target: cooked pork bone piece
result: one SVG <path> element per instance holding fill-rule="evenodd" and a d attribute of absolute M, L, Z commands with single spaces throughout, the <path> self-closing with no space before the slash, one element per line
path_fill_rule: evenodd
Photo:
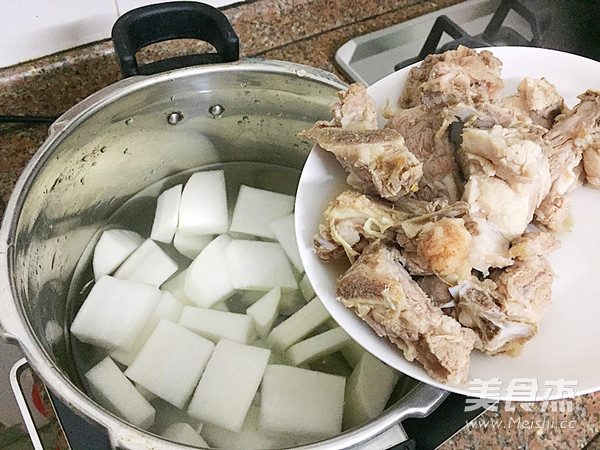
<path fill-rule="evenodd" d="M 489 278 L 483 281 L 473 280 L 460 283 L 455 291 L 456 295 L 456 304 L 455 308 L 459 322 L 463 325 L 473 329 L 477 332 L 479 340 L 474 346 L 490 355 L 504 353 L 514 356 L 519 355 L 525 342 L 532 338 L 537 332 L 539 322 L 549 307 L 551 299 L 551 286 L 553 279 L 553 272 L 547 259 L 542 256 L 535 256 L 521 260 L 516 260 L 513 265 L 503 269 L 493 271 Z"/>
<path fill-rule="evenodd" d="M 377 194 L 386 199 L 394 201 L 418 189 L 418 183 L 422 175 L 422 163 L 412 154 L 407 149 L 401 134 L 392 129 L 370 130 L 348 130 L 336 127 L 329 127 L 317 124 L 308 131 L 302 131 L 302 135 L 317 142 L 320 147 L 334 154 L 343 167 L 349 172 L 348 183 L 355 188 L 367 193 Z"/>
<path fill-rule="evenodd" d="M 553 84 L 544 78 L 537 79 L 526 77 L 518 84 L 517 93 L 502 100 L 503 105 L 516 111 L 520 114 L 531 118 L 534 124 L 550 129 L 554 123 L 556 117 L 564 111 L 566 107 L 564 103 L 564 99 L 560 95 Z"/>
<path fill-rule="evenodd" d="M 374 100 L 367 94 L 366 87 L 361 83 L 352 83 L 347 90 L 338 92 L 340 102 L 333 105 L 332 110 L 335 126 L 350 130 L 373 130 L 378 128 L 376 106 Z"/>
<path fill-rule="evenodd" d="M 558 116 L 553 127 L 543 136 L 547 143 L 545 151 L 550 164 L 550 170 L 552 177 L 552 185 L 549 193 L 536 212 L 536 219 L 551 231 L 564 231 L 570 228 L 572 220 L 570 214 L 571 199 L 565 196 L 579 185 L 583 168 L 588 183 L 595 187 L 600 187 L 600 92 L 589 90 L 579 96 L 580 102 L 572 111 L 568 111 Z"/>
<path fill-rule="evenodd" d="M 456 50 L 448 51 L 442 54 L 428 55 L 420 65 L 411 69 L 408 76 L 403 93 L 399 100 L 399 107 L 408 108 L 422 104 L 429 108 L 441 107 L 463 102 L 468 104 L 488 102 L 494 103 L 500 101 L 500 93 L 503 87 L 503 82 L 500 77 L 502 63 L 490 52 L 485 50 L 479 52 L 460 45 Z"/>
<path fill-rule="evenodd" d="M 367 244 L 374 240 L 386 237 L 391 240 L 395 239 L 395 228 L 403 221 L 415 215 L 408 212 L 394 208 L 389 202 L 349 189 L 339 194 L 324 213 L 325 223 L 320 225 L 319 234 L 315 235 L 313 248 L 321 260 L 330 261 L 339 257 L 345 253 L 352 263 Z"/>
<path fill-rule="evenodd" d="M 574 140 L 574 144 L 576 148 L 581 149 L 583 158 L 583 166 L 585 173 L 587 182 L 592 186 L 596 188 L 600 188 L 600 91 L 595 91 L 589 90 L 578 97 L 581 101 L 579 105 L 575 107 L 574 115 L 581 117 L 578 122 L 579 128 L 577 136 Z"/>
<path fill-rule="evenodd" d="M 441 310 L 435 307 L 419 286 L 411 278 L 400 262 L 401 256 L 398 250 L 377 240 L 368 246 L 350 269 L 340 278 L 337 291 L 339 300 L 372 327 L 379 336 L 386 336 L 403 351 L 405 357 L 410 361 L 415 359 L 421 363 L 429 375 L 438 381 L 446 383 L 458 383 L 466 381 L 469 368 L 470 355 L 475 339 L 473 331 L 462 327 L 456 320 L 443 314 Z"/>
<path fill-rule="evenodd" d="M 425 275 L 436 273 L 446 276 L 456 274 L 461 279 L 470 275 L 470 266 L 468 260 L 468 249 L 471 237 L 465 226 L 465 221 L 459 217 L 467 213 L 467 206 L 464 202 L 442 207 L 443 203 L 429 203 L 408 199 L 393 205 L 383 200 L 365 195 L 353 190 L 347 190 L 338 195 L 325 212 L 325 223 L 320 226 L 319 234 L 314 237 L 314 249 L 321 260 L 330 261 L 339 257 L 345 252 L 352 263 L 368 244 L 379 239 L 398 243 L 402 248 L 402 255 L 412 274 Z"/>
<path fill-rule="evenodd" d="M 470 216 L 477 225 L 478 232 L 472 239 L 470 250 L 470 258 L 474 268 L 487 275 L 488 267 L 503 267 L 512 263 L 508 251 L 510 241 L 520 236 L 531 221 L 535 211 L 546 196 L 550 187 L 550 175 L 548 162 L 540 145 L 524 136 L 520 130 L 504 128 L 497 125 L 488 130 L 469 128 L 463 129 L 463 141 L 461 147 L 461 161 L 468 178 L 462 199 L 468 203 Z"/>
<path fill-rule="evenodd" d="M 509 251 L 509 255 L 513 258 L 518 259 L 524 259 L 537 256 L 546 256 L 561 246 L 561 242 L 554 234 L 546 232 L 532 232 L 528 231 L 519 237 L 512 241 Z"/>
<path fill-rule="evenodd" d="M 442 123 L 439 112 L 429 110 L 422 105 L 407 109 L 401 109 L 386 105 L 383 109 L 383 116 L 389 120 L 384 127 L 396 130 L 404 137 L 406 147 L 423 165 L 423 176 L 413 197 L 425 200 L 444 199 L 451 203 L 457 201 L 462 193 L 463 180 L 455 160 L 455 147 L 449 140 L 447 133 L 438 132 Z"/>

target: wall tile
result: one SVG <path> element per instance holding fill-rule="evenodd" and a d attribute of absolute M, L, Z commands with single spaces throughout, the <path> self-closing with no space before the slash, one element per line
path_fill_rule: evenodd
<path fill-rule="evenodd" d="M 0 0 L 0 67 L 4 67 L 88 43 L 107 38 L 114 22 L 118 16 L 115 0 L 95 0 L 91 1 L 71 0 Z"/>

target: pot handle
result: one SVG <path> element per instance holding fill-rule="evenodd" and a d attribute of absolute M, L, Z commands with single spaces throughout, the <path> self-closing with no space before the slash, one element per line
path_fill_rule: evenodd
<path fill-rule="evenodd" d="M 147 75 L 193 65 L 236 61 L 239 57 L 239 39 L 227 18 L 220 10 L 206 4 L 188 1 L 180 1 L 154 4 L 132 10 L 117 19 L 112 30 L 112 38 L 117 58 L 124 78 L 136 75 Z M 194 54 L 170 58 L 139 66 L 135 54 L 144 47 L 159 42 L 185 38 L 191 38 L 206 41 L 214 46 L 217 53 Z"/>

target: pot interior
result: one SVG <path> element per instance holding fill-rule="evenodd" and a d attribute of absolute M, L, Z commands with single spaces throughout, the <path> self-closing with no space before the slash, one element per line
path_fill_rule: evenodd
<path fill-rule="evenodd" d="M 70 338 L 69 327 L 93 281 L 90 263 L 94 244 L 105 226 L 117 224 L 148 236 L 156 196 L 167 187 L 183 182 L 197 169 L 223 168 L 228 178 L 228 196 L 233 199 L 241 183 L 294 195 L 302 166 L 313 144 L 300 136 L 299 132 L 331 116 L 330 107 L 343 85 L 338 81 L 277 64 L 254 63 L 185 69 L 152 77 L 122 82 L 84 101 L 86 107 L 61 130 L 49 137 L 26 174 L 26 182 L 19 196 L 11 237 L 15 248 L 10 275 L 16 287 L 17 303 L 34 337 L 47 356 L 47 363 L 82 391 L 86 392 L 81 374 L 97 361 L 98 355 L 93 349 Z M 33 367 L 44 377 L 44 367 Z M 48 386 L 60 396 L 60 387 Z"/>

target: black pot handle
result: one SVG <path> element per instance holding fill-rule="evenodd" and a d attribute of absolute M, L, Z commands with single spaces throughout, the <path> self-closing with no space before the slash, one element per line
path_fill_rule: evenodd
<path fill-rule="evenodd" d="M 116 20 L 112 30 L 112 38 L 117 58 L 124 78 L 136 75 L 147 75 L 187 66 L 212 63 L 231 62 L 239 59 L 239 39 L 224 13 L 209 5 L 190 1 L 181 1 L 155 4 L 131 10 Z M 185 38 L 192 38 L 206 41 L 214 46 L 218 53 L 193 54 L 166 59 L 140 66 L 139 67 L 135 56 L 137 52 L 145 46 L 164 41 Z"/>

